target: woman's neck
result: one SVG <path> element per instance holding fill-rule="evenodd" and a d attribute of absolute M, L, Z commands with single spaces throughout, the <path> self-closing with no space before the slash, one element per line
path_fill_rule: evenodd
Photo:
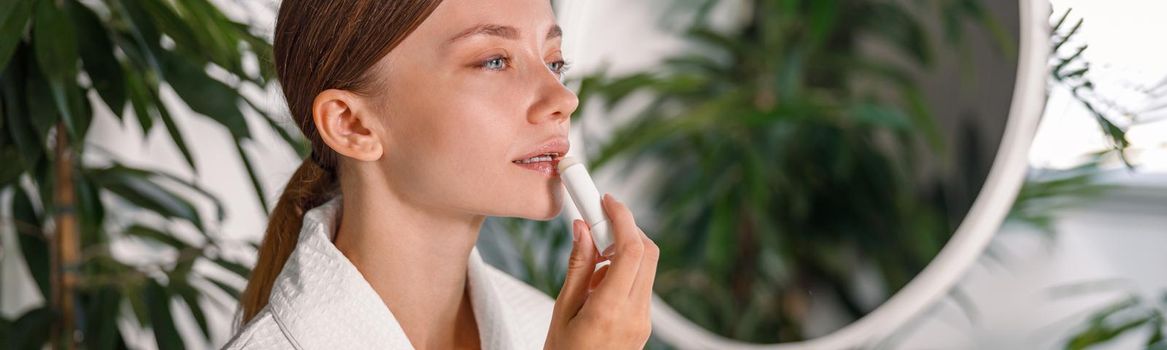
<path fill-rule="evenodd" d="M 415 348 L 452 348 L 464 345 L 477 346 L 478 334 L 467 286 L 467 263 L 485 217 L 480 215 L 463 215 L 440 211 L 407 201 L 388 188 L 369 188 L 368 184 L 354 184 L 360 188 L 342 188 L 342 215 L 334 244 L 356 267 L 389 308 Z"/>

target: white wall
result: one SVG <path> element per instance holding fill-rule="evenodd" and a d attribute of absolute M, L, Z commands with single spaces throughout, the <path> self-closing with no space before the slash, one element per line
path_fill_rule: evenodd
<path fill-rule="evenodd" d="M 918 320 L 918 328 L 905 332 L 894 348 L 915 349 L 1059 349 L 1089 315 L 1106 305 L 1134 293 L 1150 300 L 1160 300 L 1167 290 L 1167 275 L 1163 271 L 1167 259 L 1167 176 L 1114 173 L 1106 181 L 1122 186 L 1106 196 L 1083 203 L 1081 207 L 1060 213 L 1055 220 L 1056 235 L 1048 236 L 1028 227 L 1006 226 L 992 244 L 1000 259 L 983 258 L 962 280 L 958 286 L 969 295 L 971 306 L 958 306 L 951 298 L 933 308 L 933 314 Z M 1110 287 L 1072 297 L 1057 297 L 1059 291 L 1071 285 L 1093 281 L 1102 282 Z M 1129 349 L 1140 348 L 1148 333 L 1135 332 L 1099 349 Z M 970 319 L 965 312 L 966 308 L 976 314 Z"/>

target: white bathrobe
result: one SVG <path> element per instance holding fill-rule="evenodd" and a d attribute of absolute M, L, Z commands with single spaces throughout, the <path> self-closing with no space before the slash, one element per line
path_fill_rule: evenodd
<path fill-rule="evenodd" d="M 275 281 L 268 304 L 228 342 L 224 349 L 323 349 L 333 350 L 364 349 L 413 349 L 412 345 L 390 310 L 355 267 L 331 242 L 336 230 L 336 219 L 341 206 L 340 196 L 306 213 L 296 248 Z M 540 291 L 485 263 L 475 248 L 470 254 L 468 266 L 468 287 L 483 349 L 542 349 L 552 313 L 554 300 Z"/>

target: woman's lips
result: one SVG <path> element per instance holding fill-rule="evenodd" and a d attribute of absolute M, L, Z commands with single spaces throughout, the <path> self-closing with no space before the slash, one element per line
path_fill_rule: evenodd
<path fill-rule="evenodd" d="M 549 161 L 544 161 L 528 163 L 512 163 L 523 168 L 540 173 L 544 176 L 550 178 L 558 177 L 557 164 L 560 158 L 556 157 Z"/>

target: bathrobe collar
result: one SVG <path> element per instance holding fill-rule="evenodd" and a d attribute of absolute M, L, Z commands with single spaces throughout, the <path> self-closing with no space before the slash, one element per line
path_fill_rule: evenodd
<path fill-rule="evenodd" d="M 337 220 L 341 207 L 341 197 L 337 196 L 326 203 L 309 211 L 305 214 L 297 245 L 274 284 L 269 305 L 280 327 L 302 349 L 329 349 L 338 337 L 360 344 L 360 348 L 399 349 L 414 349 L 403 330 L 388 307 L 356 268 L 332 243 L 337 227 Z M 468 259 L 468 288 L 483 350 L 505 349 L 516 336 L 509 326 L 514 319 L 499 292 L 488 275 L 488 267 L 474 247 Z M 296 336 L 310 334 L 325 336 Z"/>

